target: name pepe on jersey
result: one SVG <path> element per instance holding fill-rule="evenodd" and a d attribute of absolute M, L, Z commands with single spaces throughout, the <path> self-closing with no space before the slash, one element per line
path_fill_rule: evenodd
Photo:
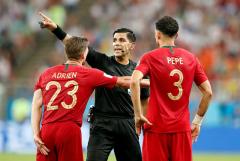
<path fill-rule="evenodd" d="M 183 64 L 183 58 L 181 57 L 178 58 L 174 57 L 167 57 L 167 60 L 168 64 L 174 64 L 172 65 L 177 64 Z"/>
<path fill-rule="evenodd" d="M 167 57 L 167 60 L 168 64 L 174 64 L 172 65 L 177 64 L 185 64 L 183 62 L 183 58 L 181 57 L 178 58 L 174 57 Z M 139 60 L 136 66 L 139 66 L 140 62 L 140 60 Z"/>

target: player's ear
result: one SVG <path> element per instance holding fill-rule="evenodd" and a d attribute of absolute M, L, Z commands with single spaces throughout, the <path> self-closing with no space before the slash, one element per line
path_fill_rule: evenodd
<path fill-rule="evenodd" d="M 176 35 L 175 34 L 175 39 L 177 39 L 178 35 L 178 31 Z"/>
<path fill-rule="evenodd" d="M 157 33 L 157 37 L 159 41 L 160 40 L 162 36 L 162 33 L 158 31 Z"/>
<path fill-rule="evenodd" d="M 80 53 L 80 58 L 81 60 L 84 59 L 84 53 Z"/>
<path fill-rule="evenodd" d="M 161 38 L 161 33 L 157 30 L 155 30 L 155 37 L 156 41 L 160 40 Z"/>
<path fill-rule="evenodd" d="M 130 46 L 130 49 L 133 50 L 134 50 L 135 46 L 135 42 L 132 42 Z"/>

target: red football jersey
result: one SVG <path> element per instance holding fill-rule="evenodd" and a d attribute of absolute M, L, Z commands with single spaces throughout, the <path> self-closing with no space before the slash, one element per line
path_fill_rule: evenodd
<path fill-rule="evenodd" d="M 145 125 L 145 130 L 150 130 L 150 131 L 163 133 L 170 132 L 177 132 L 186 131 L 190 130 L 190 116 L 188 107 L 189 105 L 189 99 L 190 93 L 192 86 L 193 80 L 198 86 L 202 83 L 207 80 L 207 77 L 203 70 L 203 69 L 198 60 L 193 54 L 183 49 L 179 48 L 168 47 L 166 48 L 159 48 L 149 52 L 144 55 L 141 59 L 139 64 L 135 69 L 140 71 L 145 75 L 149 75 L 150 79 L 150 98 L 147 111 L 147 118 L 154 124 L 151 126 Z"/>
<path fill-rule="evenodd" d="M 84 67 L 75 65 L 59 65 L 54 67 L 49 68 L 43 72 L 40 76 L 38 81 L 35 86 L 34 90 L 41 89 L 43 97 L 44 113 L 43 117 L 42 124 L 64 121 L 73 121 L 81 125 L 82 121 L 82 116 L 89 98 L 95 88 L 99 86 L 103 86 L 111 88 L 116 84 L 117 77 L 112 77 L 97 69 L 89 68 Z"/>

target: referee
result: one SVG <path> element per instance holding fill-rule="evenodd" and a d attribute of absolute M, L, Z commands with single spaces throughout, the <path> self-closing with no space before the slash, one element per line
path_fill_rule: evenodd
<path fill-rule="evenodd" d="M 132 104 L 130 94 L 130 90 L 116 87 L 112 89 L 109 89 L 102 87 L 96 89 L 95 94 L 95 106 L 93 112 L 93 118 L 90 128 L 90 136 L 87 149 L 87 161 L 107 161 L 111 150 L 114 149 L 115 154 L 117 161 L 141 161 L 142 159 L 138 136 L 135 129 L 133 105 Z M 100 69 L 101 70 L 108 74 L 116 76 L 131 76 L 133 71 L 136 67 L 136 63 L 129 59 L 135 46 L 136 39 L 135 34 L 129 29 L 125 28 L 121 28 L 114 31 L 113 36 L 113 42 L 114 56 L 108 56 L 105 54 L 97 51 L 90 47 L 88 47 L 88 52 L 86 60 L 91 67 Z M 42 27 L 47 28 L 53 32 L 58 38 L 64 42 L 72 36 L 67 34 L 49 18 L 40 12 L 42 19 L 41 23 Z M 143 107 L 147 105 L 149 94 L 148 89 L 141 89 L 141 98 Z"/>

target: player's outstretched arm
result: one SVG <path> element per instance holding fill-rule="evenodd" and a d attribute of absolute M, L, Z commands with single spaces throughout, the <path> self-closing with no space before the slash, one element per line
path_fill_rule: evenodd
<path fill-rule="evenodd" d="M 37 147 L 42 154 L 47 155 L 48 155 L 49 149 L 45 146 L 43 141 L 42 140 L 40 136 L 40 123 L 42 115 L 42 108 L 41 110 L 43 100 L 42 99 L 42 93 L 41 89 L 39 89 L 34 92 L 34 94 L 32 104 L 31 122 L 33 133 L 34 141 Z"/>
<path fill-rule="evenodd" d="M 150 86 L 150 80 L 148 79 L 141 79 L 140 84 L 141 88 L 149 88 Z"/>
<path fill-rule="evenodd" d="M 130 84 L 131 76 L 119 76 L 118 78 L 117 76 L 117 81 L 115 85 L 117 87 L 126 88 L 126 89 L 130 88 Z"/>
<path fill-rule="evenodd" d="M 117 87 L 128 88 L 126 89 L 130 88 L 131 80 L 131 76 L 121 76 L 120 78 L 119 76 L 116 84 Z M 149 79 L 144 79 L 140 80 L 140 87 L 143 88 L 148 88 L 150 86 L 150 82 Z"/>
<path fill-rule="evenodd" d="M 202 99 L 201 99 L 197 113 L 194 118 L 192 122 L 192 142 L 196 142 L 197 140 L 197 138 L 200 132 L 200 128 L 203 120 L 203 118 L 207 110 L 212 97 L 212 91 L 211 86 L 209 81 L 207 80 L 197 87 L 200 89 L 200 90 L 202 94 Z"/>
<path fill-rule="evenodd" d="M 67 40 L 72 36 L 66 33 L 51 19 L 47 16 L 41 12 L 39 12 L 40 18 L 41 16 L 41 21 L 39 23 L 41 28 L 46 28 L 55 34 L 56 37 L 62 41 L 63 41 L 64 45 L 65 44 Z"/>

